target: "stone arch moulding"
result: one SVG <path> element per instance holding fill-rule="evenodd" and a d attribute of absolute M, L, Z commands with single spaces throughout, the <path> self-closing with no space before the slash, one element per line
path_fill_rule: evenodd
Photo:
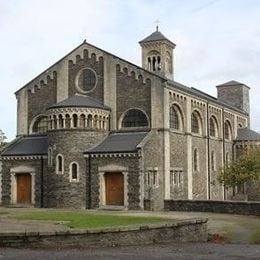
<path fill-rule="evenodd" d="M 175 101 L 170 104 L 170 109 L 176 107 L 177 107 L 178 111 L 177 111 L 179 114 L 181 120 L 180 124 L 181 122 L 181 127 L 180 131 L 184 131 L 186 128 L 186 119 L 185 114 L 182 107 L 178 102 Z"/>
<path fill-rule="evenodd" d="M 128 167 L 126 167 L 114 164 L 111 164 L 100 167 L 98 167 L 99 185 L 99 207 L 101 208 L 106 206 L 106 199 L 105 180 L 105 173 L 110 172 L 120 172 L 123 174 L 124 178 L 124 208 L 128 208 Z"/>
<path fill-rule="evenodd" d="M 146 127 L 142 127 L 145 129 L 149 129 L 151 127 L 150 120 L 149 116 L 148 115 L 145 110 L 144 110 L 141 108 L 136 107 L 132 107 L 128 109 L 123 112 L 119 119 L 118 124 L 118 129 L 122 129 L 122 122 L 124 118 L 128 111 L 129 112 L 131 110 L 138 110 L 142 112 L 146 117 L 148 124 L 148 126 Z"/>
<path fill-rule="evenodd" d="M 204 131 L 204 119 L 201 114 L 201 112 L 197 109 L 193 109 L 191 113 L 191 117 L 190 120 L 192 120 L 193 115 L 195 116 L 198 122 L 198 127 L 199 127 L 198 131 L 199 129 L 198 133 L 194 133 L 196 134 L 203 135 Z M 191 123 L 191 130 L 192 128 L 192 121 Z"/>
<path fill-rule="evenodd" d="M 36 116 L 31 120 L 31 122 L 29 128 L 29 134 L 34 134 L 33 129 L 34 125 L 37 121 L 38 119 L 42 117 L 46 117 L 47 119 L 48 120 L 49 120 L 47 115 L 45 114 L 40 114 Z"/>
<path fill-rule="evenodd" d="M 10 169 L 11 185 L 11 204 L 17 204 L 17 175 L 20 174 L 27 173 L 31 175 L 31 204 L 34 205 L 35 203 L 35 177 L 36 173 L 35 168 L 21 165 L 21 166 L 14 167 Z"/>

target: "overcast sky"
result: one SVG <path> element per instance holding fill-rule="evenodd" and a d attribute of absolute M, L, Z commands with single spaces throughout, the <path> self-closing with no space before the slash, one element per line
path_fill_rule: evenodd
<path fill-rule="evenodd" d="M 16 132 L 16 101 L 14 92 L 81 43 L 85 38 L 90 43 L 139 65 L 141 61 L 140 48 L 137 42 L 152 33 L 155 29 L 155 21 L 160 20 L 159 30 L 177 45 L 175 52 L 175 80 L 187 85 L 195 87 L 215 96 L 216 92 L 215 86 L 230 80 L 235 80 L 245 83 L 251 87 L 251 120 L 253 129 L 260 132 L 260 72 L 260 0 L 124 0 L 8 0 L 0 0 L 0 127 L 6 134 L 9 140 L 14 139 Z"/>

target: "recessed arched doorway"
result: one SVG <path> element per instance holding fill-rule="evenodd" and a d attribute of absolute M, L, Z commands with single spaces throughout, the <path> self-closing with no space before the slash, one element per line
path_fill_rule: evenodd
<path fill-rule="evenodd" d="M 120 172 L 108 172 L 106 173 L 105 174 L 105 189 L 106 205 L 114 205 L 123 206 L 124 204 L 124 175 Z"/>

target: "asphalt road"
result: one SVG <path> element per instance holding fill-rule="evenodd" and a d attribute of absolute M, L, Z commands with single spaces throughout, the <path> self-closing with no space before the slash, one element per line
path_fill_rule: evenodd
<path fill-rule="evenodd" d="M 189 260 L 198 259 L 202 260 L 205 259 L 214 259 L 218 260 L 229 259 L 260 259 L 260 245 L 247 245 L 225 244 L 225 245 L 209 243 L 187 243 L 183 244 L 177 244 L 136 246 L 112 248 L 98 248 L 82 249 L 60 250 L 57 249 L 53 250 L 42 250 L 18 249 L 0 248 L 0 259 L 38 260 L 59 259 L 65 260 L 82 259 L 121 259 L 126 260 L 135 259 L 139 260 L 152 259 L 185 259 Z"/>

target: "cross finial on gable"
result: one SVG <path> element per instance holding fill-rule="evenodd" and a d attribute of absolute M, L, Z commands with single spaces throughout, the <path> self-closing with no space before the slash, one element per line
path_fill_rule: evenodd
<path fill-rule="evenodd" d="M 159 25 L 160 21 L 158 20 L 155 21 L 156 25 L 156 31 L 160 30 L 159 29 Z"/>

